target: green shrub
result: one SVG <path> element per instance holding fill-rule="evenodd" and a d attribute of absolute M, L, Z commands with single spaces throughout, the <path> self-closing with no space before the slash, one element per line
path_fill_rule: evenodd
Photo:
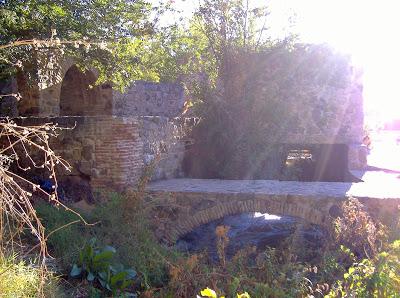
<path fill-rule="evenodd" d="M 166 267 L 166 259 L 173 256 L 176 252 L 171 252 L 162 246 L 155 238 L 149 227 L 141 201 L 135 197 L 125 197 L 117 193 L 110 193 L 104 203 L 97 205 L 93 211 L 84 217 L 88 222 L 97 224 L 90 226 L 82 224 L 74 224 L 61 229 L 52 234 L 48 240 L 50 251 L 64 268 L 71 268 L 72 264 L 78 257 L 79 252 L 85 244 L 85 239 L 96 238 L 99 246 L 110 245 L 117 248 L 115 259 L 124 266 L 134 268 L 139 272 L 142 279 L 142 285 L 147 288 L 160 286 L 168 281 L 168 273 Z M 42 220 L 48 234 L 68 223 L 79 219 L 76 215 L 63 209 L 54 207 L 46 203 L 42 202 L 37 204 L 36 209 L 37 213 Z"/>
<path fill-rule="evenodd" d="M 348 269 L 348 272 L 344 274 L 343 279 L 336 282 L 328 297 L 358 297 L 362 298 L 373 297 L 400 297 L 400 239 L 391 244 L 388 251 L 377 254 L 374 258 L 368 259 L 364 259 L 360 262 L 356 263 Z"/>
<path fill-rule="evenodd" d="M 124 197 L 121 195 L 113 193 L 108 201 L 96 207 L 91 216 L 91 222 L 100 222 L 91 229 L 92 235 L 103 245 L 109 244 L 117 248 L 116 258 L 121 263 L 128 267 L 134 268 L 141 274 L 143 286 L 147 288 L 161 286 L 168 281 L 168 275 L 166 265 L 166 259 L 172 256 L 174 253 L 169 251 L 158 242 L 149 227 L 146 216 L 146 212 L 141 204 L 141 200 L 134 196 L 132 197 Z"/>
<path fill-rule="evenodd" d="M 201 297 L 214 298 L 218 298 L 218 297 L 215 291 L 209 288 L 205 288 L 207 289 L 203 289 L 200 293 Z M 246 292 L 241 294 L 236 294 L 236 297 L 239 298 L 250 298 L 250 295 Z M 224 296 L 219 297 L 222 298 L 224 298 Z M 200 296 L 196 296 L 198 297 L 200 298 Z"/>
<path fill-rule="evenodd" d="M 335 236 L 333 243 L 336 246 L 343 245 L 351 250 L 359 259 L 372 257 L 385 247 L 388 242 L 388 234 L 387 227 L 373 219 L 360 201 L 354 198 L 350 198 L 342 204 L 342 215 L 335 220 L 333 224 L 333 233 Z"/>
<path fill-rule="evenodd" d="M 168 284 L 162 289 L 159 297 L 172 297 L 176 298 L 193 297 L 206 285 L 212 285 L 213 289 L 220 295 L 228 297 L 237 297 L 237 293 L 247 292 L 252 298 L 281 297 L 302 297 L 306 296 L 308 290 L 306 287 L 306 266 L 292 260 L 284 259 L 281 253 L 274 249 L 268 249 L 260 254 L 255 247 L 248 247 L 237 252 L 234 257 L 223 265 L 223 263 L 217 264 L 208 262 L 204 255 L 192 255 L 187 258 L 183 257 L 170 265 L 169 270 L 170 279 Z"/>

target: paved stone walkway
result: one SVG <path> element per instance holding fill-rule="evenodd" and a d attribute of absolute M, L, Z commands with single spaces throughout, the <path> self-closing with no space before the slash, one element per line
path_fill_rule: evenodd
<path fill-rule="evenodd" d="M 400 173 L 389 173 L 381 171 L 368 171 L 366 172 L 354 172 L 354 174 L 364 180 L 364 182 L 356 183 L 328 182 L 309 182 L 287 181 L 263 180 L 226 180 L 204 179 L 176 179 L 164 180 L 153 182 L 148 185 L 147 190 L 153 192 L 181 192 L 196 193 L 251 194 L 280 195 L 295 195 L 309 197 L 318 197 L 343 199 L 345 197 L 384 199 L 395 199 L 400 201 Z"/>

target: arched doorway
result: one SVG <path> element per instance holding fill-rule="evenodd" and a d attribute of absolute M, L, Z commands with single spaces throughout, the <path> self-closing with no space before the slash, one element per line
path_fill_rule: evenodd
<path fill-rule="evenodd" d="M 95 86 L 96 76 L 89 70 L 83 73 L 75 64 L 68 69 L 62 83 L 60 97 L 60 115 L 64 116 L 67 115 L 75 116 L 94 115 L 103 115 L 111 113 L 112 102 L 112 93 L 111 86 L 104 84 L 99 86 Z"/>

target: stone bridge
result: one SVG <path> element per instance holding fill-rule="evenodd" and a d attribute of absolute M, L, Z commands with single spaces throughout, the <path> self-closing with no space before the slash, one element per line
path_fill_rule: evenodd
<path fill-rule="evenodd" d="M 157 210 L 158 218 L 156 230 L 156 234 L 159 239 L 171 244 L 179 238 L 199 226 L 221 218 L 225 216 L 249 212 L 258 212 L 298 217 L 310 223 L 324 226 L 329 224 L 330 220 L 338 215 L 340 211 L 339 207 L 341 202 L 350 197 L 357 198 L 364 204 L 371 215 L 378 218 L 387 224 L 391 224 L 396 220 L 398 208 L 400 204 L 400 181 L 397 173 L 372 172 L 358 173 L 364 181 L 359 183 L 279 181 L 273 180 L 222 180 L 200 179 L 170 179 L 151 183 L 146 190 L 152 199 L 163 203 L 158 205 Z"/>

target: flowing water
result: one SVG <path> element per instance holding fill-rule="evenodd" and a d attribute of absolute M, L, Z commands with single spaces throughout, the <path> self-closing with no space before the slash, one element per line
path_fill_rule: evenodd
<path fill-rule="evenodd" d="M 259 251 L 264 250 L 267 246 L 277 248 L 283 247 L 286 239 L 295 232 L 297 225 L 299 229 L 297 232 L 301 239 L 306 244 L 318 247 L 323 239 L 324 235 L 324 231 L 316 225 L 307 225 L 299 219 L 293 217 L 272 215 L 259 213 L 245 213 L 237 215 L 228 216 L 201 226 L 182 237 L 177 241 L 176 245 L 179 250 L 192 253 L 207 251 L 211 259 L 215 261 L 218 259 L 216 249 L 216 239 L 215 230 L 217 226 L 223 225 L 231 227 L 228 232 L 229 242 L 226 253 L 228 258 L 232 257 L 236 251 L 247 246 L 256 246 Z"/>

